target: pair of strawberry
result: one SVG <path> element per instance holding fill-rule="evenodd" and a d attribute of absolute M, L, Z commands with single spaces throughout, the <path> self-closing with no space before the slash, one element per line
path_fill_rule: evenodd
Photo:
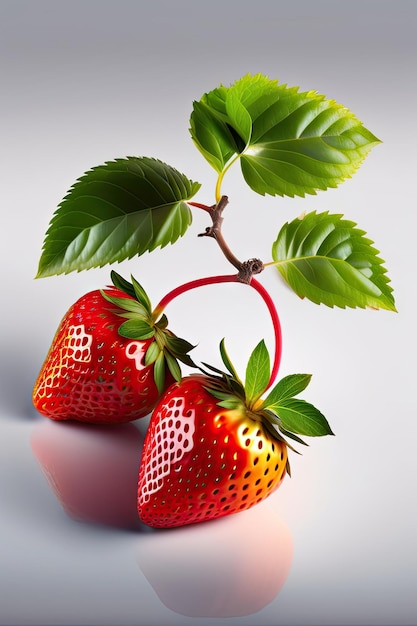
<path fill-rule="evenodd" d="M 286 436 L 303 443 L 298 435 L 331 435 L 330 427 L 322 414 L 310 404 L 294 398 L 308 385 L 311 376 L 298 374 L 281 379 L 265 399 L 260 399 L 269 381 L 269 356 L 263 341 L 256 347 L 247 366 L 245 384 L 240 380 L 226 352 L 223 342 L 220 347 L 227 373 L 207 365 L 201 372 L 182 378 L 179 362 L 195 367 L 188 353 L 194 346 L 170 332 L 167 317 L 153 312 L 147 293 L 135 279 L 130 283 L 112 271 L 113 287 L 84 294 L 67 312 L 58 329 L 34 387 L 33 402 L 39 412 L 54 420 L 74 420 L 98 424 L 118 424 L 135 420 L 152 413 L 143 448 L 138 487 L 138 511 L 140 519 L 147 525 L 158 528 L 174 527 L 221 517 L 247 509 L 264 499 L 279 487 L 289 469 Z"/>

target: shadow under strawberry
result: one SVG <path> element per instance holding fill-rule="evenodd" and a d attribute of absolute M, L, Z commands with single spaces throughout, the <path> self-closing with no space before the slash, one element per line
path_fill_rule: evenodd
<path fill-rule="evenodd" d="M 71 422 L 61 423 L 43 419 L 33 430 L 30 442 L 33 453 L 52 491 L 67 514 L 76 521 L 134 530 L 148 530 L 139 522 L 136 505 L 137 479 L 143 442 L 143 436 L 138 428 L 133 424 L 109 426 L 95 426 Z"/>
<path fill-rule="evenodd" d="M 272 602 L 280 592 L 289 574 L 293 555 L 293 540 L 290 530 L 265 502 L 236 516 L 168 531 L 158 531 L 142 537 L 137 548 L 137 559 L 138 565 L 161 602 L 171 611 L 189 617 L 207 617 L 214 618 L 241 617 L 256 613 Z"/>

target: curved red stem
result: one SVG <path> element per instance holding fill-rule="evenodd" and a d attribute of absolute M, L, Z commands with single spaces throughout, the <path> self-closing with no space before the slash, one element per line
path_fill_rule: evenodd
<path fill-rule="evenodd" d="M 177 287 L 164 296 L 155 308 L 153 312 L 154 319 L 158 319 L 167 305 L 177 297 L 186 292 L 199 287 L 215 284 L 230 282 L 235 282 L 243 284 L 248 284 L 255 289 L 264 301 L 269 311 L 274 330 L 275 342 L 275 353 L 269 381 L 265 391 L 272 385 L 277 375 L 280 365 L 282 349 L 282 337 L 280 321 L 277 310 L 274 303 L 267 290 L 257 280 L 252 277 L 249 283 L 243 283 L 239 279 L 238 275 L 235 274 L 231 275 L 222 275 L 206 277 L 194 280 Z"/>
<path fill-rule="evenodd" d="M 277 310 L 273 301 L 267 290 L 256 279 L 252 277 L 249 284 L 260 294 L 268 308 L 273 325 L 275 340 L 275 353 L 269 381 L 265 391 L 271 387 L 277 376 L 280 365 L 282 353 L 282 334 L 280 321 Z"/>
<path fill-rule="evenodd" d="M 178 296 L 190 290 L 203 286 L 214 284 L 229 282 L 238 282 L 237 275 L 227 275 L 207 277 L 191 281 L 177 287 L 164 296 L 155 308 L 153 312 L 153 316 L 158 319 L 165 307 Z"/>

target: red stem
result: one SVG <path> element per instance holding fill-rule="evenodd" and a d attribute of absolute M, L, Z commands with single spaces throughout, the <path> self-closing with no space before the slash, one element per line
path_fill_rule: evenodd
<path fill-rule="evenodd" d="M 188 202 L 189 205 L 194 207 L 202 209 L 208 212 L 212 211 L 211 210 L 211 207 L 208 206 L 201 203 L 195 202 Z"/>
<path fill-rule="evenodd" d="M 239 282 L 236 274 L 233 275 L 213 276 L 194 280 L 177 287 L 165 295 L 153 311 L 153 315 L 155 319 L 158 319 L 167 305 L 178 296 L 192 289 L 208 285 L 229 282 Z"/>
<path fill-rule="evenodd" d="M 249 284 L 260 294 L 268 308 L 273 325 L 275 340 L 275 352 L 274 359 L 269 381 L 265 391 L 271 387 L 277 376 L 280 365 L 282 352 L 282 337 L 281 326 L 277 310 L 273 301 L 267 290 L 256 279 L 252 277 Z"/>
<path fill-rule="evenodd" d="M 276 378 L 280 365 L 282 349 L 282 337 L 280 321 L 277 310 L 274 303 L 267 290 L 256 279 L 252 277 L 249 283 L 242 283 L 237 274 L 229 275 L 212 276 L 194 280 L 177 287 L 164 296 L 154 310 L 153 315 L 155 319 L 159 318 L 166 306 L 178 296 L 190 290 L 207 285 L 231 282 L 235 282 L 243 284 L 248 284 L 254 288 L 263 299 L 269 311 L 274 330 L 275 342 L 275 350 L 274 359 L 269 381 L 265 391 L 271 386 Z"/>

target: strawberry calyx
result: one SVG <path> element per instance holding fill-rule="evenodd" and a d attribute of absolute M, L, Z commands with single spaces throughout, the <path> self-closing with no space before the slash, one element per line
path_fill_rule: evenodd
<path fill-rule="evenodd" d="M 296 397 L 307 387 L 312 377 L 308 374 L 295 374 L 286 376 L 277 383 L 265 398 L 262 397 L 269 386 L 270 361 L 268 352 L 263 339 L 255 348 L 249 358 L 246 370 L 245 383 L 240 378 L 228 355 L 223 340 L 220 344 L 220 353 L 227 372 L 221 370 L 206 363 L 201 364 L 207 369 L 199 368 L 206 376 L 204 388 L 218 400 L 217 405 L 226 409 L 244 411 L 247 417 L 261 423 L 268 434 L 274 439 L 283 443 L 295 453 L 300 454 L 287 439 L 308 447 L 308 444 L 298 435 L 314 437 L 334 434 L 326 418 L 314 405 Z M 287 460 L 287 473 L 291 475 L 290 465 Z"/>
<path fill-rule="evenodd" d="M 160 315 L 155 313 L 152 308 L 151 302 L 146 292 L 140 283 L 131 275 L 131 283 L 125 279 L 112 269 L 111 278 L 114 287 L 129 297 L 123 297 L 115 296 L 101 289 L 101 294 L 104 299 L 115 306 L 111 311 L 123 319 L 118 329 L 119 336 L 138 341 L 154 340 L 149 342 L 145 355 L 144 360 L 146 366 L 154 365 L 154 380 L 159 392 L 163 392 L 165 380 L 165 374 L 167 367 L 176 381 L 180 381 L 182 375 L 179 361 L 190 367 L 197 367 L 188 353 L 195 347 L 189 342 L 177 336 L 168 329 L 168 320 L 165 314 Z"/>

